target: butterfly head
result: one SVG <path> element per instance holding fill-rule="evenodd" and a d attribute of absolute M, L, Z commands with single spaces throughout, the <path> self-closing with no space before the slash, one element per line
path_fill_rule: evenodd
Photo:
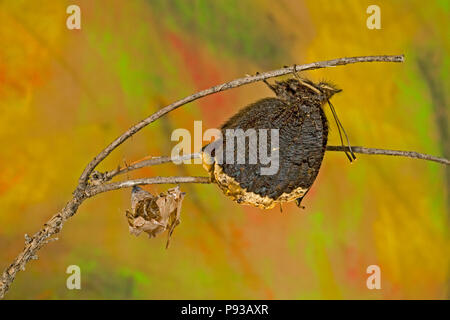
<path fill-rule="evenodd" d="M 327 82 L 321 82 L 317 84 L 315 84 L 315 86 L 320 92 L 324 97 L 326 101 L 327 100 L 330 99 L 333 95 L 342 91 L 342 89 L 337 88 L 335 85 Z"/>

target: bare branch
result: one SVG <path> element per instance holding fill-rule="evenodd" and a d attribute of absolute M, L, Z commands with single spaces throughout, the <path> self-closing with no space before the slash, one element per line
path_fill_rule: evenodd
<path fill-rule="evenodd" d="M 373 155 L 384 155 L 404 157 L 433 161 L 441 164 L 448 165 L 450 164 L 450 160 L 444 158 L 416 152 L 412 151 L 406 151 L 363 147 L 359 146 L 351 146 L 353 152 L 362 154 Z M 167 156 L 154 157 L 135 162 L 131 165 L 124 168 L 106 172 L 104 175 L 109 180 L 116 176 L 142 168 L 172 162 L 176 160 L 195 159 L 201 157 L 200 153 L 193 153 L 185 156 L 172 158 Z M 348 146 L 327 146 L 325 151 L 336 151 L 343 152 L 348 151 Z"/>
<path fill-rule="evenodd" d="M 406 157 L 431 161 L 447 165 L 450 165 L 450 161 L 448 159 L 437 157 L 430 155 L 416 152 L 412 151 L 390 150 L 384 149 L 368 148 L 357 146 L 351 146 L 353 152 L 362 154 L 375 155 L 385 155 Z M 348 146 L 327 146 L 326 151 L 348 151 Z"/>
<path fill-rule="evenodd" d="M 197 177 L 193 176 L 181 177 L 174 177 L 157 177 L 137 179 L 118 182 L 106 184 L 101 184 L 97 186 L 94 186 L 87 188 L 86 193 L 88 197 L 92 197 L 98 194 L 106 192 L 123 188 L 129 188 L 134 186 L 156 184 L 167 184 L 190 183 L 199 183 L 206 184 L 211 183 L 210 177 Z"/>
<path fill-rule="evenodd" d="M 82 197 L 74 197 L 67 203 L 63 209 L 56 214 L 45 223 L 43 228 L 31 237 L 27 236 L 25 242 L 25 246 L 23 250 L 5 270 L 0 277 L 0 298 L 3 298 L 16 276 L 17 272 L 24 270 L 28 261 L 36 259 L 38 250 L 48 243 L 52 236 L 60 232 L 65 221 L 76 213 L 84 198 Z"/>
<path fill-rule="evenodd" d="M 191 159 L 200 158 L 200 153 L 195 153 L 179 157 L 174 157 L 162 156 L 145 158 L 132 163 L 132 164 L 126 166 L 118 169 L 106 172 L 103 174 L 101 174 L 103 181 L 107 181 L 111 180 L 115 176 L 133 171 L 140 168 L 163 164 L 171 162 L 180 161 Z"/>

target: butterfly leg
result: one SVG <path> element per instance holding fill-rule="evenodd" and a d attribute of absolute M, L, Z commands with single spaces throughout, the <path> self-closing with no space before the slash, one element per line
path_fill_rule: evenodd
<path fill-rule="evenodd" d="M 304 198 L 308 192 L 310 190 L 308 189 L 303 195 L 295 200 L 297 206 L 301 209 L 305 209 L 305 206 L 302 206 L 301 203 Z"/>
<path fill-rule="evenodd" d="M 275 88 L 265 79 L 261 80 L 275 93 L 276 93 Z M 258 75 L 261 73 L 257 72 L 256 71 L 256 75 Z"/>
<path fill-rule="evenodd" d="M 301 78 L 298 74 L 296 70 L 297 65 L 295 63 L 293 66 L 293 72 L 292 72 L 294 76 L 303 86 L 307 87 L 312 90 L 318 94 L 321 94 L 320 90 L 319 90 L 313 86 L 309 84 L 304 80 L 306 79 Z"/>

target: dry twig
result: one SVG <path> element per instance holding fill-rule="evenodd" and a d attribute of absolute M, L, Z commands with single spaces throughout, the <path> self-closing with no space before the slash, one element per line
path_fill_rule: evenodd
<path fill-rule="evenodd" d="M 447 159 L 434 156 L 426 154 L 410 151 L 391 150 L 385 149 L 369 148 L 357 146 L 351 146 L 352 151 L 356 153 L 372 155 L 382 155 L 397 156 L 406 157 L 431 161 L 447 165 L 450 165 L 450 161 Z M 327 146 L 326 151 L 348 151 L 348 146 Z"/>

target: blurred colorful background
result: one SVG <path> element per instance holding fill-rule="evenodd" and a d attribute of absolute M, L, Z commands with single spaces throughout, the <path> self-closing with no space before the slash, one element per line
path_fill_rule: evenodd
<path fill-rule="evenodd" d="M 332 100 L 354 145 L 417 151 L 450 158 L 449 127 L 449 1 L 330 1 L 326 0 L 284 1 L 179 1 L 153 0 L 120 1 L 4 0 L 0 2 L 0 270 L 4 270 L 23 248 L 24 234 L 33 234 L 68 201 L 83 169 L 93 156 L 134 123 L 172 102 L 197 91 L 238 77 L 291 65 L 356 55 L 405 54 L 404 64 L 384 63 L 356 64 L 304 73 L 313 80 L 329 79 L 344 90 Z M 226 198 L 215 185 L 181 185 L 187 195 L 183 205 L 181 225 L 176 229 L 169 250 L 165 250 L 165 236 L 149 240 L 144 234 L 137 238 L 129 234 L 124 211 L 130 207 L 130 190 L 114 191 L 86 201 L 75 216 L 66 223 L 57 241 L 40 250 L 39 260 L 30 262 L 25 272 L 19 273 L 6 299 L 322 299 L 448 299 L 449 247 L 450 170 L 436 163 L 403 158 L 362 155 L 351 165 L 343 153 L 327 152 L 317 180 L 305 200 L 306 211 L 298 209 L 293 203 L 268 211 L 239 205 Z M 107 170 L 149 155 L 168 155 L 176 143 L 169 140 L 173 128 L 193 128 L 193 120 L 203 120 L 203 128 L 216 128 L 244 105 L 272 94 L 263 83 L 256 83 L 201 99 L 177 110 L 143 130 L 114 152 L 98 169 Z M 176 166 L 168 164 L 136 171 L 123 178 L 177 175 L 205 175 L 201 165 Z M 66 285 L 68 265 L 81 266 L 82 290 L 67 290 Z M 81 30 L 66 29 L 67 7 L 73 3 L 81 7 Z M 381 8 L 381 30 L 368 30 L 366 8 L 373 3 Z M 381 290 L 368 290 L 366 267 L 377 264 L 381 270 Z M 340 142 L 334 125 L 328 142 L 334 146 Z M 159 185 L 145 188 L 157 194 L 172 186 Z"/>

